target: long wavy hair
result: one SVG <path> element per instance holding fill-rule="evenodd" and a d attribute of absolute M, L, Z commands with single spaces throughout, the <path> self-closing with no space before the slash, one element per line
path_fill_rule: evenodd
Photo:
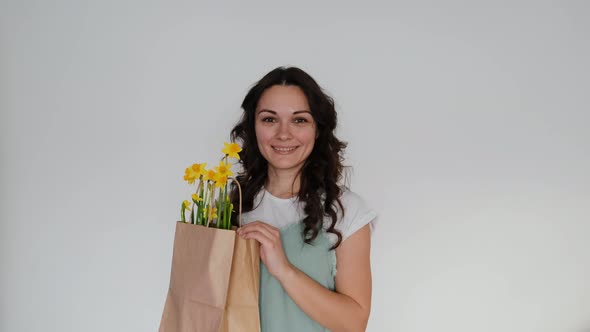
<path fill-rule="evenodd" d="M 255 209 L 254 202 L 256 196 L 266 183 L 268 174 L 268 164 L 259 150 L 255 130 L 255 112 L 260 98 L 264 91 L 275 85 L 296 86 L 302 90 L 307 99 L 312 116 L 316 124 L 316 139 L 313 150 L 305 161 L 300 171 L 300 188 L 297 199 L 304 204 L 304 211 L 306 215 L 302 222 L 305 226 L 302 235 L 306 243 L 310 244 L 318 235 L 323 226 L 324 217 L 328 217 L 332 220 L 327 232 L 337 235 L 337 241 L 331 249 L 337 248 L 342 240 L 342 234 L 335 228 L 338 218 L 338 207 L 344 214 L 344 209 L 340 200 L 341 190 L 339 184 L 343 174 L 343 153 L 347 144 L 336 137 L 334 133 L 337 125 L 337 116 L 333 99 L 327 95 L 312 77 L 301 69 L 294 67 L 278 67 L 267 74 L 250 89 L 242 103 L 243 114 L 240 120 L 231 131 L 231 141 L 241 142 L 240 163 L 243 169 L 236 177 L 243 190 L 243 213 Z M 234 183 L 231 198 L 234 206 L 237 206 L 238 194 Z"/>

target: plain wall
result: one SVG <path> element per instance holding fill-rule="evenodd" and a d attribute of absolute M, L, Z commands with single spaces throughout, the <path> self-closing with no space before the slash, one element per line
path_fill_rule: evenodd
<path fill-rule="evenodd" d="M 4 1 L 0 1 L 0 194 L 0 332 L 59 331 L 157 331 L 169 282 L 174 227 L 180 203 L 191 192 L 182 179 L 184 168 L 197 160 L 213 163 L 242 111 L 238 108 L 249 86 L 277 65 L 296 65 L 308 71 L 335 98 L 339 113 L 339 137 L 349 142 L 346 162 L 354 168 L 351 185 L 380 214 L 373 240 L 373 305 L 368 331 L 426 332 L 437 331 L 590 332 L 590 110 L 590 3 L 583 1 L 499 2 L 435 1 L 429 2 L 345 3 L 340 1 L 211 3 L 188 1 Z"/>

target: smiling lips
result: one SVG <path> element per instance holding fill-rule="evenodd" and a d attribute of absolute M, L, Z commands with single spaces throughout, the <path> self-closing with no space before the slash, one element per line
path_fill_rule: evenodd
<path fill-rule="evenodd" d="M 299 146 L 286 147 L 282 147 L 272 146 L 273 150 L 278 153 L 281 154 L 286 154 L 290 153 L 295 150 Z"/>

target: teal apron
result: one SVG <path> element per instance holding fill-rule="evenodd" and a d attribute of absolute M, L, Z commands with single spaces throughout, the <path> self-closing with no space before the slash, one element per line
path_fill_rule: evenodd
<path fill-rule="evenodd" d="M 322 332 L 329 331 L 314 321 L 297 306 L 285 291 L 279 282 L 268 271 L 265 265 L 261 261 L 260 276 L 260 296 L 259 300 L 260 308 L 261 332 Z M 284 251 L 290 263 L 327 289 L 334 291 L 334 280 L 336 273 L 336 259 L 335 250 L 329 250 L 332 244 L 323 228 L 312 244 L 307 244 L 303 241 L 302 232 L 304 226 L 301 222 L 287 226 L 281 229 L 281 237 Z"/>

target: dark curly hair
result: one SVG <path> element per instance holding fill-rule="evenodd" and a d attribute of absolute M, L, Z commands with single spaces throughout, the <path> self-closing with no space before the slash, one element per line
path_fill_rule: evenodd
<path fill-rule="evenodd" d="M 331 224 L 326 231 L 337 235 L 337 241 L 331 249 L 337 248 L 342 240 L 342 236 L 336 228 L 338 206 L 344 214 L 344 210 L 340 200 L 341 190 L 339 184 L 343 174 L 343 153 L 347 144 L 337 139 L 334 133 L 338 121 L 333 99 L 327 95 L 312 77 L 301 69 L 294 67 L 278 67 L 267 74 L 250 89 L 242 103 L 243 114 L 240 120 L 231 131 L 231 140 L 240 142 L 243 150 L 239 153 L 242 170 L 236 177 L 242 188 L 243 200 L 243 212 L 254 210 L 254 199 L 266 182 L 268 166 L 258 147 L 255 131 L 255 112 L 259 99 L 265 90 L 275 85 L 296 86 L 302 90 L 307 99 L 312 116 L 316 124 L 317 138 L 312 151 L 299 172 L 301 181 L 298 196 L 299 201 L 305 203 L 304 211 L 306 215 L 303 221 L 304 225 L 303 237 L 306 243 L 311 243 L 317 236 L 323 226 L 324 216 L 331 217 Z M 237 206 L 238 195 L 234 183 L 231 197 L 233 204 Z"/>

